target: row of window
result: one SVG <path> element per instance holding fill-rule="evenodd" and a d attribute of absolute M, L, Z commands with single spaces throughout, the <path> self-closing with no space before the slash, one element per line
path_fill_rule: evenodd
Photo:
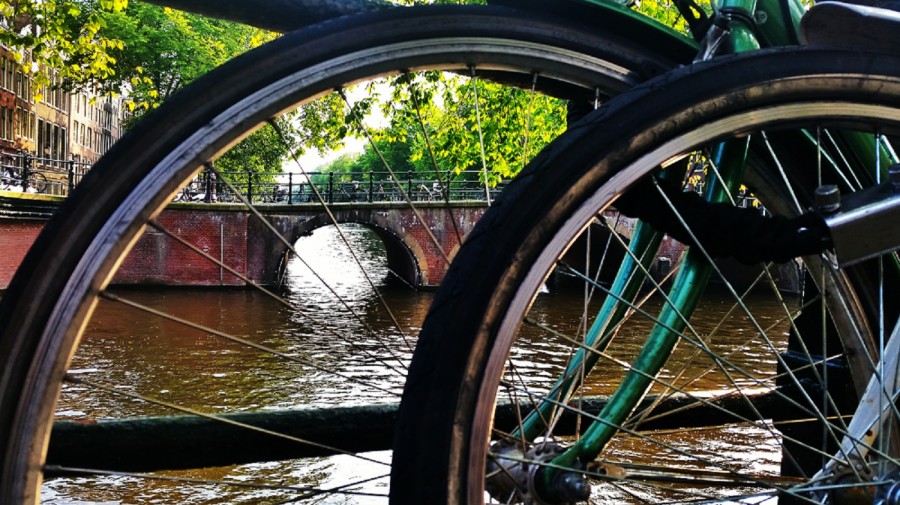
<path fill-rule="evenodd" d="M 100 152 L 105 152 L 105 146 L 102 145 L 102 138 L 100 130 L 94 130 L 90 127 L 77 121 L 73 121 L 73 130 L 74 138 L 71 140 L 75 143 L 92 150 Z"/>
<path fill-rule="evenodd" d="M 30 140 L 34 138 L 35 114 L 20 107 L 13 109 L 9 107 L 0 107 L 0 139 L 8 141 L 13 141 L 19 138 L 29 139 Z"/>
<path fill-rule="evenodd" d="M 35 129 L 35 114 L 20 107 L 15 110 L 8 107 L 0 106 L 0 140 L 11 141 L 18 139 L 26 139 L 33 140 L 35 131 L 38 135 L 37 150 L 39 157 L 61 160 L 65 159 L 69 151 L 68 146 L 69 139 L 67 127 L 37 118 L 37 129 Z M 96 130 L 85 124 L 75 121 L 73 125 L 73 135 L 72 142 L 96 152 L 103 153 L 108 149 L 112 142 L 111 136 L 102 134 L 101 130 Z"/>
<path fill-rule="evenodd" d="M 9 91 L 14 91 L 15 74 L 17 70 L 17 65 L 13 61 L 6 58 L 0 58 L 0 87 Z"/>
<path fill-rule="evenodd" d="M 68 156 L 68 135 L 67 128 L 38 118 L 37 131 L 37 149 L 38 157 L 50 160 L 66 160 Z M 19 120 L 16 120 L 13 108 L 0 106 L 0 139 L 10 141 L 24 137 L 29 138 L 33 137 L 34 127 L 34 114 L 19 108 Z"/>
<path fill-rule="evenodd" d="M 68 112 L 70 108 L 70 101 L 73 102 L 75 112 L 84 116 L 111 129 L 118 127 L 118 119 L 113 110 L 108 110 L 99 103 L 93 102 L 84 94 L 73 95 L 65 91 L 60 87 L 62 82 L 60 77 L 53 75 L 49 86 L 44 86 L 42 90 L 43 98 L 43 103 L 63 112 Z M 20 98 L 29 102 L 33 102 L 32 79 L 21 71 L 16 63 L 11 59 L 0 56 L 0 87 L 15 94 Z"/>
<path fill-rule="evenodd" d="M 35 113 L 32 111 L 27 111 L 21 107 L 17 107 L 16 137 L 32 140 L 34 139 L 35 125 Z"/>
<path fill-rule="evenodd" d="M 21 139 L 34 142 L 36 155 L 40 158 L 62 160 L 69 157 L 70 146 L 79 146 L 98 153 L 106 152 L 114 140 L 110 133 L 116 134 L 119 128 L 120 120 L 118 113 L 120 109 L 113 104 L 94 101 L 85 94 L 72 94 L 61 90 L 61 80 L 56 76 L 52 76 L 50 84 L 42 89 L 42 104 L 66 114 L 69 118 L 60 118 L 66 125 L 60 125 L 39 116 L 29 108 L 0 106 L 0 141 L 13 142 Z M 19 68 L 17 64 L 0 50 L 0 88 L 29 103 L 33 103 L 33 80 Z M 89 120 L 76 121 L 76 114 Z M 98 125 L 103 125 L 104 133 Z M 73 131 L 68 130 L 70 124 Z"/>
<path fill-rule="evenodd" d="M 0 107 L 0 140 L 13 141 L 17 139 L 21 139 L 34 140 L 35 119 L 36 119 L 34 112 L 25 110 L 21 107 L 16 107 L 15 111 L 10 107 Z"/>
<path fill-rule="evenodd" d="M 37 149 L 38 156 L 50 160 L 66 160 L 68 153 L 68 134 L 66 128 L 39 118 L 38 130 Z"/>
<path fill-rule="evenodd" d="M 94 101 L 93 103 L 87 96 L 82 94 L 75 97 L 74 104 L 74 112 L 75 112 L 84 116 L 95 122 L 105 124 L 107 127 L 112 126 L 112 119 L 105 117 L 110 112 L 103 109 L 101 103 Z"/>
<path fill-rule="evenodd" d="M 50 86 L 44 86 L 42 91 L 43 93 L 43 102 L 47 105 L 63 112 L 68 112 L 69 108 L 70 94 L 61 89 L 62 81 L 58 76 L 54 75 L 51 78 Z"/>
<path fill-rule="evenodd" d="M 32 81 L 31 77 L 26 75 L 11 59 L 0 57 L 0 87 L 16 94 L 19 98 L 29 102 L 33 102 Z"/>

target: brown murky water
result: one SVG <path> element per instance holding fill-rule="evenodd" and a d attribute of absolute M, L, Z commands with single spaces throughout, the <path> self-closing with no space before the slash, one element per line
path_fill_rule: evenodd
<path fill-rule="evenodd" d="M 334 233 L 324 228 L 299 243 L 302 254 L 345 300 L 351 300 L 354 317 L 295 260 L 290 267 L 285 297 L 303 310 L 301 314 L 253 291 L 119 290 L 119 295 L 164 311 L 302 358 L 302 363 L 288 361 L 112 302 L 102 302 L 72 365 L 74 373 L 119 389 L 210 413 L 398 402 L 403 383 L 402 371 L 411 356 L 410 345 L 383 312 L 370 286 L 354 268 L 348 268 Z M 243 489 L 209 483 L 149 482 L 134 476 L 57 478 L 44 484 L 43 501 L 49 504 L 289 504 L 297 497 L 296 492 L 273 489 Z M 348 489 L 348 493 L 311 499 L 310 503 L 386 503 L 389 467 L 342 456 L 178 472 L 164 472 L 164 476 L 323 488 L 335 488 L 358 480 L 373 479 Z M 760 430 L 730 427 L 713 437 L 707 432 L 672 435 L 673 443 L 691 447 L 706 444 L 708 451 L 726 459 L 743 458 L 761 469 L 778 468 L 779 453 L 770 436 Z M 59 419 L 82 420 L 170 414 L 169 409 L 79 386 L 66 386 L 58 410 Z M 517 352 L 522 372 L 551 382 L 569 354 L 561 345 L 536 338 Z M 383 294 L 405 333 L 414 335 L 424 319 L 432 294 L 385 286 Z M 717 338 L 732 339 L 738 361 L 759 369 L 759 375 L 770 374 L 774 367 L 770 361 L 759 361 L 762 349 L 746 347 L 749 331 L 746 320 L 731 316 Z M 581 299 L 565 300 L 563 294 L 546 294 L 536 304 L 540 316 L 564 326 L 577 323 L 581 310 Z M 381 285 L 388 276 L 378 238 L 360 228 L 351 230 L 351 239 L 363 245 L 363 258 L 373 279 Z M 710 296 L 700 314 L 714 326 L 731 305 Z M 754 306 L 765 321 L 783 318 L 783 309 L 759 303 Z M 615 371 L 592 385 L 593 393 L 607 393 Z M 390 462 L 390 453 L 386 451 L 366 455 L 376 460 Z M 331 330 L 322 332 L 320 322 L 326 320 Z M 634 345 L 644 329 L 638 328 Z"/>

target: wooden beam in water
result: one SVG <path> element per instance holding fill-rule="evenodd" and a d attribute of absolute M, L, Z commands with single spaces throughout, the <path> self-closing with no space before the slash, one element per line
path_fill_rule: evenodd
<path fill-rule="evenodd" d="M 225 419 L 313 442 L 319 445 L 304 444 L 204 417 L 188 416 L 150 417 L 85 423 L 62 421 L 54 422 L 47 462 L 47 466 L 54 466 L 135 472 L 197 468 L 331 455 L 337 452 L 326 447 L 353 453 L 391 449 L 398 405 L 393 404 L 371 406 L 268 411 L 223 415 Z M 739 416 L 755 418 L 748 401 L 738 396 L 715 399 L 712 405 L 698 404 L 693 398 L 677 395 L 662 400 L 654 410 L 654 421 L 640 425 L 641 430 L 710 426 L 740 422 Z M 765 417 L 782 419 L 791 413 L 783 400 L 770 392 L 760 392 L 752 397 L 753 404 Z M 514 404 L 498 405 L 495 420 L 499 429 L 510 430 L 516 423 Z M 597 415 L 606 403 L 606 397 L 590 397 L 579 400 L 578 408 L 590 415 Z M 576 416 L 570 412 L 560 420 L 555 433 L 562 435 L 573 434 Z M 642 405 L 648 405 L 656 399 L 648 397 Z M 525 412 L 530 405 L 523 403 L 519 407 Z M 582 421 L 581 426 L 585 429 L 590 422 Z"/>

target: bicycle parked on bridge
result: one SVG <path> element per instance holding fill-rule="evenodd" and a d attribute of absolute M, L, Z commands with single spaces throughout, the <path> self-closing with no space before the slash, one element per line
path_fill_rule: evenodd
<path fill-rule="evenodd" d="M 404 371 L 414 342 L 402 339 L 417 322 L 393 321 L 385 332 L 372 329 L 380 314 L 332 286 L 320 320 L 306 321 L 309 302 L 295 303 L 258 287 L 329 339 L 338 339 L 396 375 L 373 377 L 372 367 L 321 368 L 302 343 L 257 342 L 253 332 L 234 334 L 192 322 L 192 328 L 321 373 L 318 382 L 347 381 L 352 393 L 379 391 L 394 401 L 406 382 L 393 458 L 390 498 L 394 503 L 761 502 L 841 503 L 851 493 L 882 504 L 896 502 L 892 412 L 898 339 L 889 339 L 898 310 L 891 294 L 899 271 L 891 223 L 893 199 L 883 180 L 897 159 L 890 144 L 898 124 L 900 61 L 895 55 L 853 48 L 762 51 L 685 67 L 624 94 L 573 126 L 513 182 L 462 247 L 422 331 L 411 370 Z M 126 136 L 95 168 L 40 238 L 1 306 L 0 446 L 4 456 L 0 495 L 8 503 L 34 503 L 43 476 L 112 472 L 116 486 L 138 486 L 161 475 L 144 473 L 183 465 L 216 466 L 298 456 L 306 449 L 379 469 L 366 476 L 308 486 L 272 485 L 277 501 L 379 495 L 387 502 L 386 462 L 366 452 L 391 446 L 345 432 L 320 438 L 295 423 L 266 450 L 252 425 L 267 420 L 274 405 L 250 405 L 261 417 L 210 415 L 142 393 L 129 397 L 239 428 L 212 461 L 189 448 L 168 459 L 130 451 L 112 461 L 89 460 L 90 451 L 44 453 L 61 384 L 113 394 L 119 389 L 91 372 L 66 372 L 79 338 L 97 302 L 124 304 L 174 324 L 185 324 L 175 308 L 165 313 L 108 289 L 114 270 L 145 228 L 176 238 L 156 217 L 175 192 L 221 150 L 276 113 L 344 84 L 412 68 L 435 68 L 513 85 L 580 103 L 603 102 L 653 76 L 727 48 L 745 50 L 791 42 L 802 7 L 788 2 L 728 3 L 707 19 L 696 6 L 680 4 L 702 44 L 663 28 L 616 4 L 574 1 L 517 3 L 518 9 L 443 6 L 382 11 L 323 23 L 289 35 L 214 72 L 191 87 Z M 726 210 L 743 184 L 784 225 L 781 229 Z M 662 279 L 648 275 L 666 243 L 649 222 L 693 245 Z M 758 266 L 740 286 L 712 256 L 737 256 Z M 698 162 L 704 167 L 706 204 L 679 190 Z M 799 289 L 786 295 L 770 260 L 790 260 Z M 358 328 L 329 328 L 326 314 L 337 306 L 359 315 Z M 636 222 L 610 210 L 641 194 L 633 212 L 647 221 Z M 450 221 L 434 242 L 445 245 L 463 234 Z M 244 273 L 199 247 L 197 253 L 237 277 Z M 860 11 L 836 5 L 840 14 L 812 20 L 851 20 Z M 831 241 L 809 249 L 808 235 L 824 229 Z M 780 247 L 775 254 L 755 246 L 771 233 Z M 826 218 L 809 214 L 819 187 Z M 197 430 L 176 441 L 181 449 L 202 438 Z M 259 496 L 234 493 L 226 501 L 251 502 Z M 732 243 L 712 246 L 708 236 L 722 234 Z M 570 309 L 562 317 L 544 309 L 553 304 Z M 830 184 L 851 195 L 836 202 Z M 725 294 L 712 303 L 704 296 L 717 289 Z M 874 408 L 851 415 L 859 401 Z M 293 241 L 283 235 L 277 240 L 289 251 Z M 874 222 L 878 233 L 859 231 Z"/>
<path fill-rule="evenodd" d="M 45 175 L 35 170 L 28 170 L 7 161 L 0 166 L 0 190 L 17 191 L 28 193 L 42 193 L 46 192 L 48 186 L 48 182 Z"/>

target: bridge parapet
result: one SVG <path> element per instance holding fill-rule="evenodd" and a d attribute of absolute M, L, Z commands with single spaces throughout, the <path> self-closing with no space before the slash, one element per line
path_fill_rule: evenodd
<path fill-rule="evenodd" d="M 443 202 L 417 202 L 415 212 L 404 202 L 351 202 L 337 203 L 328 206 L 338 223 L 358 223 L 371 229 L 384 241 L 389 269 L 416 288 L 435 286 L 441 282 L 447 267 L 444 256 L 452 257 L 461 242 L 486 209 L 485 202 L 460 200 L 449 207 Z M 276 284 L 280 278 L 288 248 L 277 236 L 242 204 L 173 203 L 156 219 L 162 227 L 255 282 L 267 285 Z M 245 281 L 158 230 L 149 227 L 135 245 L 113 280 L 114 285 L 243 286 Z M 46 221 L 65 199 L 57 197 L 0 191 L 0 249 L 3 253 L 0 265 L 0 289 L 5 289 L 22 259 Z M 291 245 L 317 228 L 333 224 L 320 204 L 306 203 L 292 204 L 273 203 L 256 205 L 257 209 Z"/>
<path fill-rule="evenodd" d="M 274 232 L 273 228 L 291 244 L 318 228 L 332 224 L 331 217 L 318 205 L 262 205 L 256 208 L 272 228 L 239 204 L 172 204 L 157 219 L 162 227 L 255 282 L 265 285 L 276 285 L 281 277 L 289 249 Z M 403 202 L 381 203 L 348 202 L 329 206 L 331 213 L 338 224 L 355 223 L 371 228 L 384 242 L 389 269 L 410 285 L 419 288 L 437 286 L 443 278 L 447 265 L 445 258 L 454 256 L 462 240 L 486 210 L 484 202 L 456 202 L 451 208 L 440 202 L 428 202 L 416 206 L 416 212 Z M 245 282 L 162 232 L 150 229 L 136 244 L 114 279 L 115 284 L 214 286 L 242 286 Z"/>

